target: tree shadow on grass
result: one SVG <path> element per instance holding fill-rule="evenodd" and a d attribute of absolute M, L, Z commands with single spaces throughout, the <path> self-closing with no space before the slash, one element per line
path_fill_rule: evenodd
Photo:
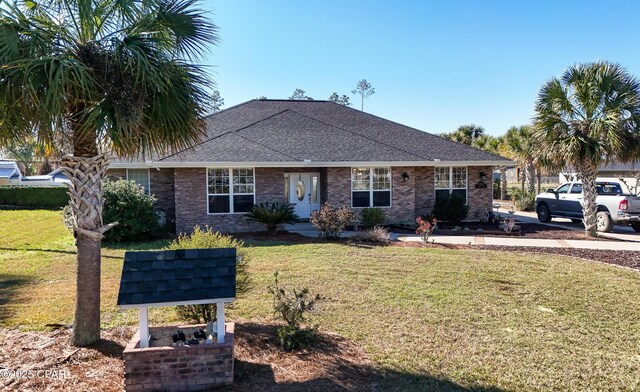
<path fill-rule="evenodd" d="M 359 347 L 350 340 L 335 334 L 320 333 L 318 339 L 309 349 L 291 352 L 282 351 L 277 345 L 275 337 L 277 326 L 272 324 L 240 323 L 236 325 L 236 354 L 234 378 L 234 385 L 215 389 L 219 391 L 339 391 L 376 391 L 380 390 L 403 391 L 407 390 L 426 391 L 468 391 L 499 392 L 498 388 L 480 386 L 466 387 L 449 380 L 439 378 L 426 374 L 415 374 L 394 370 L 382 369 L 369 359 Z"/>
<path fill-rule="evenodd" d="M 0 321 L 5 320 L 11 317 L 13 313 L 8 305 L 15 303 L 16 299 L 15 298 L 20 287 L 30 283 L 31 279 L 25 276 L 8 274 L 0 274 Z"/>

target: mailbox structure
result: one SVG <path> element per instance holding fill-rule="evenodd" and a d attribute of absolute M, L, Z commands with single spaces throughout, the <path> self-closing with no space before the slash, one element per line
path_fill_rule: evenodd
<path fill-rule="evenodd" d="M 237 257 L 235 248 L 217 249 L 195 249 L 127 252 L 124 260 L 118 302 L 120 308 L 134 308 L 139 310 L 139 330 L 124 350 L 125 368 L 125 391 L 147 390 L 179 391 L 204 390 L 218 385 L 233 383 L 234 324 L 225 322 L 224 303 L 232 302 L 236 295 L 236 269 Z M 208 325 L 207 329 L 210 339 L 195 344 L 173 343 L 172 334 L 179 330 L 189 334 L 207 325 L 194 325 L 149 327 L 149 308 L 200 304 L 216 304 L 216 322 Z"/>

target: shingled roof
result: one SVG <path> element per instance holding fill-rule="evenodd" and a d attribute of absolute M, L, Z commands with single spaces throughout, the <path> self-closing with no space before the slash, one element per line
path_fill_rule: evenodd
<path fill-rule="evenodd" d="M 148 163 L 168 167 L 174 164 L 240 163 L 263 164 L 291 163 L 298 164 L 303 162 L 323 164 L 327 163 L 382 162 L 412 163 L 459 162 L 485 164 L 504 164 L 510 162 L 505 158 L 354 109 L 328 101 L 286 100 L 252 100 L 216 113 L 206 118 L 207 136 L 197 147 L 155 159 Z"/>
<path fill-rule="evenodd" d="M 218 299 L 227 299 L 234 298 L 236 294 L 236 248 L 223 248 L 221 249 L 197 249 L 129 252 L 125 254 L 118 300 L 117 304 L 122 307 L 150 306 L 213 302 Z"/>

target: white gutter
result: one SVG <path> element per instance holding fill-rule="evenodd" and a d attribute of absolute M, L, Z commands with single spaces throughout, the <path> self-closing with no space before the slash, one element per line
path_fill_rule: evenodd
<path fill-rule="evenodd" d="M 158 169 L 163 168 L 195 168 L 218 167 L 262 167 L 266 168 L 287 167 L 295 168 L 302 167 L 342 167 L 365 166 L 379 166 L 402 167 L 424 166 L 428 167 L 445 166 L 505 166 L 514 165 L 514 161 L 506 160 L 466 161 L 445 161 L 441 160 L 427 161 L 353 161 L 331 162 L 317 162 L 306 160 L 304 161 L 266 162 L 226 162 L 222 161 L 200 162 L 165 162 L 161 161 L 153 162 L 114 162 L 110 164 L 110 168 L 154 168 Z"/>

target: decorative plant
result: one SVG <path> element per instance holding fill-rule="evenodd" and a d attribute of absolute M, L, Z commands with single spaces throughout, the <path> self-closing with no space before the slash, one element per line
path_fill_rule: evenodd
<path fill-rule="evenodd" d="M 345 206 L 334 208 L 330 203 L 326 202 L 321 206 L 320 210 L 312 212 L 310 219 L 310 221 L 319 232 L 322 237 L 329 239 L 339 239 L 342 232 L 346 226 L 354 222 L 356 217 L 354 211 Z"/>
<path fill-rule="evenodd" d="M 381 225 L 385 223 L 385 215 L 383 210 L 379 208 L 365 208 L 361 210 L 361 222 L 364 226 L 373 228 L 373 227 Z"/>
<path fill-rule="evenodd" d="M 506 233 L 511 233 L 516 224 L 516 220 L 513 218 L 505 218 L 504 221 L 504 229 Z"/>
<path fill-rule="evenodd" d="M 277 232 L 277 226 L 280 224 L 295 224 L 299 217 L 295 213 L 293 204 L 283 203 L 262 203 L 253 206 L 252 210 L 246 215 L 248 219 L 262 223 L 264 223 L 267 227 L 268 234 L 275 235 Z"/>
<path fill-rule="evenodd" d="M 437 225 L 437 219 L 434 217 L 425 217 L 424 219 L 421 217 L 416 218 L 416 223 L 418 224 L 418 228 L 416 230 L 416 234 L 419 234 L 424 242 L 427 243 L 429 238 L 433 233 Z"/>
<path fill-rule="evenodd" d="M 236 293 L 239 297 L 249 291 L 251 285 L 251 281 L 248 269 L 248 264 L 250 257 L 244 246 L 243 241 L 234 238 L 230 236 L 215 232 L 207 226 L 204 230 L 197 225 L 191 234 L 182 234 L 166 248 L 171 250 L 182 249 L 231 248 L 236 248 L 236 255 L 240 257 L 236 264 Z M 176 309 L 178 315 L 181 319 L 190 320 L 196 323 L 205 323 L 211 321 L 215 321 L 216 309 L 215 304 L 203 304 L 201 305 L 191 305 L 177 306 Z"/>
<path fill-rule="evenodd" d="M 156 199 L 152 196 L 146 194 L 144 188 L 132 181 L 123 180 L 106 181 L 103 187 L 104 193 L 103 219 L 105 223 L 118 222 L 118 224 L 104 234 L 106 242 L 129 242 L 147 240 L 157 235 L 159 227 L 158 218 L 154 210 Z"/>
<path fill-rule="evenodd" d="M 376 226 L 371 229 L 364 231 L 358 232 L 357 235 L 351 238 L 352 240 L 357 241 L 377 243 L 384 244 L 388 244 L 390 240 L 390 233 L 388 229 L 382 226 Z"/>
<path fill-rule="evenodd" d="M 515 208 L 520 211 L 533 211 L 535 202 L 536 192 L 531 192 L 523 191 L 517 187 L 513 187 L 511 192 L 514 202 Z"/>
<path fill-rule="evenodd" d="M 448 194 L 437 198 L 435 204 L 432 215 L 438 219 L 438 221 L 444 222 L 459 223 L 467 217 L 469 210 L 469 206 L 465 204 L 465 199 L 455 194 Z"/>
<path fill-rule="evenodd" d="M 279 327 L 277 331 L 279 344 L 286 350 L 292 350 L 305 347 L 314 340 L 317 334 L 317 326 L 302 328 L 302 323 L 306 321 L 307 314 L 313 311 L 317 301 L 321 300 L 320 295 L 312 296 L 308 288 L 298 289 L 289 289 L 279 285 L 278 274 L 277 270 L 274 274 L 274 284 L 268 287 L 269 292 L 273 295 L 274 315 L 279 319 L 284 321 L 286 325 Z"/>

